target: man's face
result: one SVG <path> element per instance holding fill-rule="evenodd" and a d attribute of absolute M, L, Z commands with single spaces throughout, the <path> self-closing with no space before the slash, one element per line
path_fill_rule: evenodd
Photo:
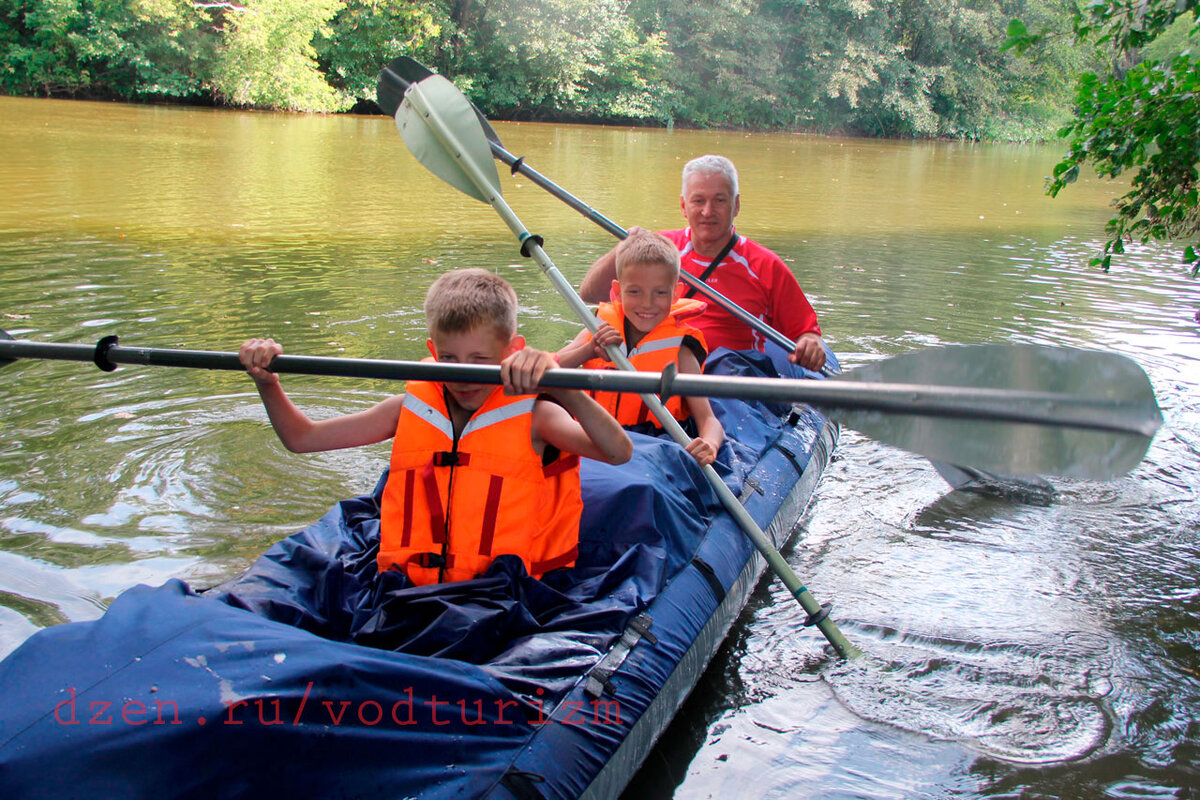
<path fill-rule="evenodd" d="M 726 243 L 732 234 L 733 220 L 740 209 L 740 196 L 734 195 L 728 180 L 720 173 L 693 173 L 687 179 L 681 199 L 681 209 L 692 231 L 693 242 L 701 251 L 715 244 L 718 248 Z"/>

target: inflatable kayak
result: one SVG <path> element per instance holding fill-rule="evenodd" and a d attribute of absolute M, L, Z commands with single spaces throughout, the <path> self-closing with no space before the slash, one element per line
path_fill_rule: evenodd
<path fill-rule="evenodd" d="M 764 563 L 722 508 L 692 460 L 674 443 L 635 434 L 635 457 L 620 468 L 584 460 L 584 519 L 577 565 L 533 581 L 514 557 L 500 557 L 485 576 L 459 583 L 414 588 L 375 568 L 382 478 L 372 494 L 341 502 L 317 523 L 277 543 L 240 577 L 203 592 L 175 580 L 156 588 L 137 586 L 118 596 L 101 619 L 42 629 L 0 664 L 0 795 L 7 797 L 335 797 L 612 798 L 621 792 L 698 680 L 762 575 Z M 713 400 L 729 439 L 719 461 L 723 477 L 778 548 L 790 538 L 836 443 L 837 426 L 812 408 Z M 720 374 L 773 375 L 777 367 L 759 354 L 717 351 L 705 369 Z"/>

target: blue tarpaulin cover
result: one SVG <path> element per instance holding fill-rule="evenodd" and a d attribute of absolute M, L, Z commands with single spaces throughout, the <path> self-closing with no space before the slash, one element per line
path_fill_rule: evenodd
<path fill-rule="evenodd" d="M 156 588 L 137 586 L 119 595 L 101 619 L 41 630 L 0 664 L 0 797 L 342 797 L 477 796 L 521 789 L 557 796 L 587 785 L 588 775 L 557 783 L 547 770 L 593 769 L 615 746 L 715 607 L 713 579 L 729 586 L 753 551 L 728 520 L 694 462 L 675 443 L 636 434 L 634 460 L 619 467 L 583 461 L 584 517 L 578 566 L 533 581 L 515 557 L 499 557 L 485 576 L 466 582 L 412 588 L 399 574 L 376 572 L 381 480 L 372 494 L 341 502 L 318 522 L 271 547 L 244 575 L 202 594 L 177 580 Z M 572 705 L 583 679 L 639 613 L 653 608 L 656 655 L 632 700 Z M 736 491 L 783 428 L 778 407 L 717 400 L 713 403 L 732 440 L 722 451 L 722 472 Z M 710 371 L 727 374 L 774 374 L 769 360 L 727 351 L 710 360 Z M 580 755 L 534 750 L 562 744 L 542 731 L 567 726 Z M 778 492 L 761 492 L 753 513 L 769 521 Z M 818 419 L 790 434 L 811 444 Z M 689 565 L 699 553 L 713 574 L 707 578 Z M 776 468 L 785 492 L 798 473 Z M 538 765 L 538 775 L 516 766 L 519 758 Z"/>

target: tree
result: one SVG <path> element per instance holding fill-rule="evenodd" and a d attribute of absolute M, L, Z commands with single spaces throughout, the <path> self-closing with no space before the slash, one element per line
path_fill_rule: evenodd
<path fill-rule="evenodd" d="M 1080 42 L 1094 37 L 1096 44 L 1109 46 L 1113 63 L 1105 76 L 1087 72 L 1078 77 L 1074 120 L 1059 132 L 1070 141 L 1068 151 L 1047 183 L 1047 193 L 1053 196 L 1078 178 L 1080 167 L 1090 161 L 1099 176 L 1113 178 L 1135 168 L 1129 191 L 1113 202 L 1116 214 L 1106 225 L 1107 241 L 1100 256 L 1090 262 L 1108 271 L 1113 255 L 1123 254 L 1126 241 L 1186 241 L 1182 259 L 1194 275 L 1200 272 L 1200 243 L 1193 241 L 1200 229 L 1200 204 L 1198 200 L 1200 157 L 1200 57 L 1187 48 L 1170 57 L 1145 58 L 1143 49 L 1174 27 L 1177 20 L 1190 20 L 1192 40 L 1200 33 L 1200 0 L 1095 0 L 1074 18 L 1074 37 Z M 1024 50 L 1045 40 L 1046 33 L 1031 34 L 1022 20 L 1011 21 L 1005 46 Z"/>
<path fill-rule="evenodd" d="M 230 8 L 225 16 L 226 23 L 211 84 L 219 98 L 230 104 L 268 108 L 326 112 L 345 109 L 353 104 L 353 99 L 335 90 L 319 71 L 313 41 L 339 9 L 342 0 L 253 0 L 245 6 Z"/>
<path fill-rule="evenodd" d="M 381 66 L 401 55 L 418 55 L 441 33 L 441 27 L 435 19 L 435 3 L 409 0 L 350 0 L 344 3 L 327 28 L 320 30 L 315 44 L 321 71 L 335 88 L 354 98 L 374 101 Z"/>
<path fill-rule="evenodd" d="M 449 76 L 486 114 L 512 118 L 542 119 L 555 118 L 665 119 L 661 98 L 661 64 L 664 52 L 660 36 L 643 34 L 625 12 L 625 0 L 456 0 L 443 4 L 444 34 L 432 64 Z"/>
<path fill-rule="evenodd" d="M 203 76 L 212 57 L 212 37 L 204 32 L 210 18 L 189 0 L 0 0 L 0 87 L 10 91 L 52 95 L 94 92 L 130 99 L 150 96 L 184 98 L 196 95 L 203 90 Z"/>

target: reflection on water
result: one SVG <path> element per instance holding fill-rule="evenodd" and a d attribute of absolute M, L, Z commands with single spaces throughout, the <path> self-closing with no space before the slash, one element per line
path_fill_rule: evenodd
<path fill-rule="evenodd" d="M 497 124 L 507 148 L 623 225 L 677 226 L 678 166 L 694 154 L 725 151 L 743 171 L 741 229 L 780 252 L 806 287 L 846 368 L 941 344 L 1011 341 L 1111 349 L 1134 357 L 1150 374 L 1167 420 L 1142 466 L 1109 484 L 1054 479 L 1052 501 L 952 493 L 929 463 L 846 431 L 790 560 L 868 655 L 852 664 L 833 661 L 777 583 L 761 590 L 628 794 L 632 797 L 1121 797 L 1184 796 L 1196 790 L 1200 661 L 1197 638 L 1200 517 L 1193 478 L 1200 466 L 1199 284 L 1183 275 L 1172 252 L 1141 248 L 1107 276 L 1087 270 L 1114 188 L 1086 180 L 1053 202 L 1040 194 L 1055 148 L 845 140 L 781 135 Z M 521 299 L 522 332 L 536 345 L 557 346 L 579 326 L 491 211 L 443 186 L 413 162 L 388 119 L 283 115 L 1 98 L 0 316 L 12 335 L 42 341 L 88 342 L 116 333 L 129 345 L 231 350 L 251 335 L 273 335 L 295 354 L 417 358 L 424 354 L 422 295 L 437 273 L 456 266 L 494 267 L 513 282 Z M 0 369 L 0 654 L 10 651 L 40 626 L 95 617 L 125 587 L 179 577 L 204 586 L 237 573 L 270 543 L 317 518 L 337 499 L 368 490 L 387 461 L 387 446 L 305 457 L 286 453 L 271 433 L 249 380 L 229 373 L 129 368 L 105 374 L 78 364 L 37 362 Z M 613 240 L 519 177 L 505 182 L 505 195 L 573 281 Z M 290 378 L 295 399 L 318 417 L 365 407 L 397 388 L 383 382 Z"/>

